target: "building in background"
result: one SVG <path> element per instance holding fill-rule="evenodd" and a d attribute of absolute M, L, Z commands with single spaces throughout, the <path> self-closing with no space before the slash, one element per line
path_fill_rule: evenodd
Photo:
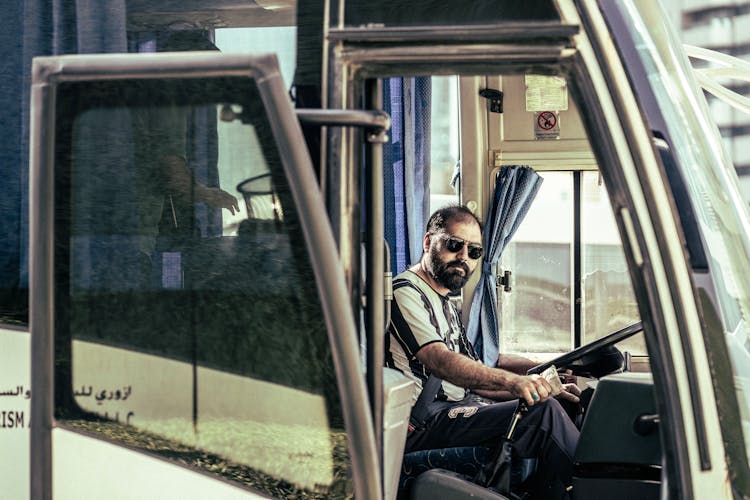
<path fill-rule="evenodd" d="M 750 1 L 714 0 L 662 0 L 665 9 L 681 34 L 684 43 L 718 51 L 750 62 Z M 709 106 L 737 171 L 745 198 L 750 204 L 750 115 L 733 108 L 719 99 L 707 94 Z M 744 96 L 750 96 L 750 81 L 746 82 L 735 80 L 723 83 L 730 89 Z M 703 63 L 699 61 L 696 65 Z"/>

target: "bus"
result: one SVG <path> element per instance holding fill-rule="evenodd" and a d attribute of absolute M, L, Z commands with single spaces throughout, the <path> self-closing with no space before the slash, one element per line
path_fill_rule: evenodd
<path fill-rule="evenodd" d="M 686 53 L 657 3 L 649 0 L 484 0 L 465 5 L 445 1 L 372 3 L 359 0 L 243 3 L 199 1 L 176 4 L 132 1 L 109 16 L 79 15 L 77 50 L 36 57 L 29 71 L 28 319 L 2 325 L 0 408 L 1 486 L 8 498 L 56 499 L 315 498 L 511 498 L 514 492 L 483 488 L 449 462 L 436 467 L 403 449 L 412 402 L 410 380 L 384 366 L 384 335 L 389 319 L 392 277 L 419 259 L 426 221 L 433 209 L 452 202 L 468 206 L 485 224 L 483 263 L 456 301 L 469 337 L 487 365 L 501 353 L 517 353 L 540 360 L 536 373 L 551 365 L 571 372 L 593 395 L 581 423 L 570 498 L 749 498 L 750 423 L 748 313 L 750 309 L 750 221 L 734 171 Z"/>

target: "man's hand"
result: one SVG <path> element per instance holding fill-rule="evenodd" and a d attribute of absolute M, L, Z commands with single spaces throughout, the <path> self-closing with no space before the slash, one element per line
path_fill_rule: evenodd
<path fill-rule="evenodd" d="M 229 210 L 233 215 L 239 211 L 239 206 L 237 198 L 225 191 L 219 188 L 206 186 L 196 181 L 193 176 L 187 165 L 184 157 L 173 155 L 165 155 L 160 159 L 166 186 L 170 193 L 185 197 L 195 196 L 197 200 L 205 203 L 213 208 L 223 208 Z"/>
<path fill-rule="evenodd" d="M 570 369 L 566 369 L 560 368 L 562 369 L 558 369 L 558 374 L 562 383 L 564 384 L 575 383 L 577 380 L 577 378 Z"/>
<path fill-rule="evenodd" d="M 213 187 L 203 187 L 200 193 L 202 201 L 214 208 L 223 208 L 229 210 L 233 215 L 240 210 L 237 198 L 223 190 Z"/>
<path fill-rule="evenodd" d="M 529 375 L 527 376 L 518 376 L 512 382 L 510 386 L 510 390 L 514 397 L 523 398 L 530 407 L 536 403 L 544 401 L 553 395 L 553 390 L 549 382 L 539 375 Z"/>
<path fill-rule="evenodd" d="M 579 398 L 581 391 L 575 382 L 578 379 L 572 374 L 572 370 L 568 369 L 559 369 L 557 372 L 562 385 L 562 391 L 555 397 L 575 403 L 581 402 Z"/>
<path fill-rule="evenodd" d="M 581 390 L 576 384 L 572 383 L 563 384 L 563 390 L 555 397 L 562 399 L 575 403 L 580 402 L 580 398 Z"/>

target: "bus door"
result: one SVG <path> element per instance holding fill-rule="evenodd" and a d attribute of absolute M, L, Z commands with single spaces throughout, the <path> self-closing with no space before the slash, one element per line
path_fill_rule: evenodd
<path fill-rule="evenodd" d="M 644 2 L 559 1 L 549 2 L 476 2 L 471 7 L 391 2 L 386 10 L 380 4 L 352 1 L 332 13 L 328 31 L 327 106 L 344 109 L 384 109 L 393 121 L 381 166 L 361 155 L 352 137 L 328 131 L 326 184 L 338 194 L 329 208 L 350 284 L 382 279 L 383 271 L 372 257 L 382 236 L 388 243 L 391 264 L 384 273 L 398 274 L 419 260 L 425 225 L 431 211 L 449 201 L 467 204 L 486 224 L 485 247 L 489 249 L 494 199 L 505 171 L 527 172 L 543 181 L 522 212 L 507 222 L 516 238 L 483 265 L 461 295 L 464 325 L 487 365 L 496 362 L 498 352 L 520 353 L 560 362 L 572 360 L 559 354 L 572 349 L 583 359 L 587 349 L 618 346 L 624 361 L 613 370 L 642 371 L 625 376 L 626 386 L 639 388 L 638 397 L 608 399 L 624 405 L 624 412 L 605 405 L 592 433 L 584 428 L 577 482 L 581 498 L 592 498 L 646 491 L 648 498 L 698 496 L 712 488 L 727 495 L 727 466 L 722 453 L 711 445 L 723 439 L 712 385 L 694 375 L 708 369 L 700 300 L 691 263 L 703 249 L 686 247 L 697 243 L 693 207 L 721 202 L 717 196 L 686 192 L 685 179 L 724 169 L 718 160 L 704 158 L 717 144 L 700 145 L 700 163 L 674 164 L 659 128 L 645 126 L 663 105 L 629 84 L 662 84 L 692 103 L 694 89 L 669 87 L 673 81 L 686 82 L 680 71 L 658 61 L 674 47 L 657 7 L 640 8 Z M 634 439 L 629 431 L 613 436 L 611 428 L 632 429 L 639 415 L 659 415 L 658 431 Z M 363 336 L 380 338 L 385 326 L 374 321 L 363 324 Z M 680 133 L 683 140 L 701 132 L 690 117 Z M 366 295 L 367 308 L 379 308 L 387 297 Z M 622 63 L 618 49 L 634 60 L 646 59 L 642 66 Z M 592 367 L 578 372 L 595 379 L 604 376 Z M 730 246 L 745 244 L 744 236 L 733 239 Z M 726 361 L 726 352 L 719 348 L 714 355 Z M 694 114 L 701 116 L 705 108 L 693 106 Z M 744 220 L 736 207 L 726 210 Z M 704 238 L 718 230 L 706 226 Z M 719 331 L 717 345 L 726 341 Z"/>
<path fill-rule="evenodd" d="M 380 480 L 353 316 L 328 218 L 297 119 L 283 85 L 275 57 L 196 53 L 147 55 L 69 56 L 36 59 L 34 68 L 31 179 L 31 321 L 32 341 L 31 498 L 247 498 L 304 496 L 308 498 L 380 497 Z"/>

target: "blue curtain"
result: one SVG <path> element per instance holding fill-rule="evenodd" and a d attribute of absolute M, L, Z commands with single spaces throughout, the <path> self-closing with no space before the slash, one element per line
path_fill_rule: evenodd
<path fill-rule="evenodd" d="M 390 141 L 384 147 L 384 186 L 385 236 L 390 248 L 391 260 L 391 272 L 396 275 L 418 261 L 422 254 L 421 241 L 429 214 L 431 96 L 431 77 L 411 78 L 390 78 L 383 81 L 383 95 L 384 109 L 391 117 Z"/>
<path fill-rule="evenodd" d="M 493 198 L 489 208 L 484 235 L 484 246 L 486 250 L 481 269 L 481 275 L 474 294 L 467 329 L 467 335 L 481 359 L 487 366 L 495 366 L 498 360 L 499 348 L 499 339 L 497 309 L 497 291 L 493 269 L 524 218 L 543 180 L 533 169 L 523 166 L 510 166 L 501 168 L 496 177 Z"/>
<path fill-rule="evenodd" d="M 191 113 L 187 141 L 188 147 L 187 156 L 188 164 L 197 182 L 203 185 L 211 187 L 219 187 L 218 156 L 218 142 L 217 113 L 214 105 L 195 107 Z M 203 203 L 194 205 L 195 222 L 199 233 L 203 238 L 218 237 L 223 235 L 222 209 L 210 207 Z"/>
<path fill-rule="evenodd" d="M 30 78 L 31 60 L 33 56 L 73 53 L 126 52 L 126 0 L 25 0 L 4 3 L 3 10 L 6 20 L 5 27 L 0 34 L 0 102 L 0 122 L 4 124 L 4 132 L 0 137 L 0 249 L 0 313 L 25 319 L 28 297 L 28 145 Z"/>

